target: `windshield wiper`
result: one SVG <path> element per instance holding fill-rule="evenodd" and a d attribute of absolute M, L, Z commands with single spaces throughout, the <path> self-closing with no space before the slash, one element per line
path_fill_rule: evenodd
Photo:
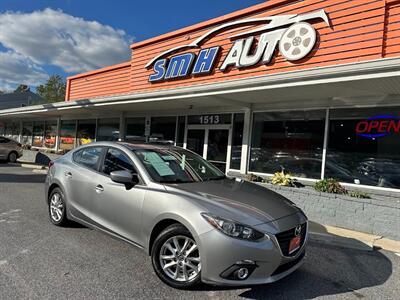
<path fill-rule="evenodd" d="M 173 180 L 162 180 L 158 182 L 163 183 L 189 183 L 193 181 L 186 181 L 179 179 L 175 179 Z"/>
<path fill-rule="evenodd" d="M 212 177 L 204 179 L 203 180 L 203 181 L 207 181 L 220 180 L 224 179 L 227 177 L 224 175 L 216 177 Z"/>

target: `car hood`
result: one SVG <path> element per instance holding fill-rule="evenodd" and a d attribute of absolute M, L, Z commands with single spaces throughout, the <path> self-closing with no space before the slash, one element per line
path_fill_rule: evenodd
<path fill-rule="evenodd" d="M 245 181 L 240 181 L 233 179 L 226 179 L 222 180 L 168 185 L 166 185 L 166 189 L 170 192 L 180 193 L 197 201 L 201 204 L 205 212 L 238 221 L 251 226 L 274 221 L 281 218 L 294 214 L 300 211 L 292 202 L 279 194 L 259 185 Z"/>

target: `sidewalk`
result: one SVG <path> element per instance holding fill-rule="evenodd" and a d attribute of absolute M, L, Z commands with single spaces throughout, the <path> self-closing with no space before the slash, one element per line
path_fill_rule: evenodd
<path fill-rule="evenodd" d="M 339 246 L 363 250 L 371 251 L 375 249 L 381 249 L 393 252 L 400 253 L 400 241 L 392 240 L 384 237 L 350 230 L 336 227 L 323 225 L 310 221 L 309 224 L 309 231 L 310 239 L 334 245 Z"/>

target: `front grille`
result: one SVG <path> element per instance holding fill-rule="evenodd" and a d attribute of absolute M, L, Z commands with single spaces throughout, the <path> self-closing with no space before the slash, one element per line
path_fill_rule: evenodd
<path fill-rule="evenodd" d="M 275 235 L 281 249 L 283 255 L 286 256 L 295 256 L 301 248 L 303 245 L 305 241 L 307 229 L 307 223 L 303 223 L 302 225 L 301 223 L 301 239 L 300 248 L 289 255 L 289 246 L 290 242 L 295 236 L 295 228 L 280 233 Z"/>
<path fill-rule="evenodd" d="M 299 263 L 304 258 L 305 254 L 305 252 L 303 252 L 299 257 L 287 263 L 281 265 L 270 275 L 273 276 L 278 275 L 284 272 L 285 272 L 293 267 Z"/>

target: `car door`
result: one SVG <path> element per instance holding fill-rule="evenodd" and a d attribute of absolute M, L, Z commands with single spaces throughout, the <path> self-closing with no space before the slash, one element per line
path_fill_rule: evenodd
<path fill-rule="evenodd" d="M 8 154 L 8 149 L 7 145 L 8 141 L 6 138 L 2 137 L 0 137 L 0 159 L 6 159 Z"/>
<path fill-rule="evenodd" d="M 96 184 L 100 175 L 98 171 L 106 148 L 99 146 L 94 146 L 90 147 L 86 147 L 74 153 L 72 159 L 74 163 L 64 166 L 62 176 L 64 176 L 65 186 L 65 191 L 67 194 L 67 198 L 70 203 L 70 211 L 73 216 L 87 222 L 96 223 L 97 218 L 94 207 L 97 194 L 96 189 Z"/>
<path fill-rule="evenodd" d="M 100 224 L 114 233 L 123 237 L 129 240 L 140 244 L 141 220 L 141 210 L 146 191 L 146 185 L 141 181 L 133 187 L 129 187 L 112 181 L 109 174 L 114 171 L 125 170 L 135 173 L 138 172 L 129 156 L 123 150 L 111 147 L 106 150 L 100 170 L 103 175 L 97 177 L 95 201 L 95 212 Z"/>

